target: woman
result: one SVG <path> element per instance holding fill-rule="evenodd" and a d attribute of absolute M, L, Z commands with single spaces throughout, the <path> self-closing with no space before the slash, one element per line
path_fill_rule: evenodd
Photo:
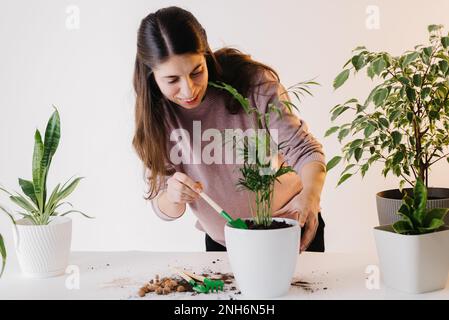
<path fill-rule="evenodd" d="M 239 175 L 236 162 L 221 161 L 220 154 L 205 153 L 207 143 L 213 135 L 206 135 L 210 130 L 245 129 L 252 128 L 252 120 L 233 97 L 224 91 L 208 85 L 208 81 L 228 83 L 249 99 L 252 104 L 264 112 L 270 102 L 278 101 L 284 90 L 274 70 L 235 49 L 225 48 L 212 52 L 207 42 L 206 32 L 191 13 L 178 7 L 167 7 L 150 14 L 142 20 L 138 33 L 134 78 L 134 85 L 136 93 L 136 107 L 135 112 L 136 126 L 133 145 L 144 165 L 149 191 L 146 199 L 150 200 L 155 212 L 160 218 L 170 221 L 183 216 L 187 202 L 198 219 L 196 227 L 205 232 L 206 251 L 225 251 L 224 226 L 226 221 L 215 212 L 199 195 L 195 182 L 201 181 L 207 194 L 235 218 L 247 218 L 251 216 L 251 206 L 246 193 L 235 190 Z M 284 175 L 275 186 L 273 204 L 274 216 L 296 218 L 303 229 L 300 250 L 324 251 L 324 224 L 320 212 L 320 196 L 325 177 L 325 165 L 322 147 L 308 131 L 306 123 L 284 109 L 283 118 L 273 117 L 270 123 L 270 129 L 278 129 L 278 141 L 287 141 L 288 146 L 280 157 L 298 172 Z"/>

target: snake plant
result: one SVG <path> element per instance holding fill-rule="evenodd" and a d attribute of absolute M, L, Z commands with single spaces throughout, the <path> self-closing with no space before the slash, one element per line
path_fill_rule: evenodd
<path fill-rule="evenodd" d="M 60 118 L 58 110 L 54 107 L 55 110 L 49 119 L 46 128 L 44 139 L 43 140 L 40 132 L 37 128 L 34 135 L 34 150 L 32 160 L 32 180 L 18 179 L 19 185 L 21 187 L 23 194 L 16 192 L 13 193 L 0 186 L 0 191 L 6 193 L 11 201 L 21 209 L 15 213 L 32 222 L 35 225 L 46 225 L 50 223 L 52 217 L 59 216 L 64 216 L 71 213 L 79 213 L 88 218 L 92 218 L 82 212 L 77 210 L 71 210 L 61 213 L 59 211 L 61 206 L 66 205 L 73 206 L 68 202 L 61 202 L 74 191 L 82 178 L 80 177 L 74 179 L 70 178 L 64 185 L 59 184 L 54 188 L 49 197 L 47 193 L 47 178 L 51 162 L 59 144 L 61 134 L 60 125 Z M 3 271 L 6 259 L 6 252 L 3 239 L 0 234 L 0 254 L 2 257 L 2 268 L 0 274 L 1 275 Z M 0 211 L 2 211 L 15 223 L 14 215 L 7 209 L 0 205 Z"/>

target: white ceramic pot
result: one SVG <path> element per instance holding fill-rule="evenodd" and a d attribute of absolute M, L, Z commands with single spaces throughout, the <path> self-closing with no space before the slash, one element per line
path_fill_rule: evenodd
<path fill-rule="evenodd" d="M 421 293 L 443 289 L 447 282 L 449 270 L 449 227 L 445 227 L 443 231 L 420 235 L 403 235 L 395 233 L 391 225 L 387 225 L 374 228 L 374 233 L 380 266 L 381 276 L 385 285 L 394 289 L 410 293 Z"/>
<path fill-rule="evenodd" d="M 72 220 L 67 217 L 54 217 L 48 225 L 35 225 L 26 219 L 19 220 L 16 224 L 17 229 L 14 228 L 14 236 L 18 260 L 23 274 L 30 277 L 41 278 L 57 276 L 65 273 L 69 258 L 71 245 Z"/>
<path fill-rule="evenodd" d="M 225 233 L 226 247 L 231 267 L 238 286 L 244 296 L 251 298 L 271 298 L 283 296 L 289 291 L 294 274 L 299 251 L 300 234 L 301 230 L 297 221 L 291 219 L 275 218 L 272 220 L 284 221 L 293 226 L 287 228 L 267 230 L 254 230 L 238 229 L 225 225 Z"/>

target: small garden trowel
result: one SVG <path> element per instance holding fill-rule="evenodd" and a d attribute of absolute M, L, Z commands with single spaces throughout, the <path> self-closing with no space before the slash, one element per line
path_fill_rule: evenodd
<path fill-rule="evenodd" d="M 217 204 L 206 194 L 202 191 L 198 193 L 200 194 L 200 196 L 213 208 L 223 217 L 228 221 L 229 225 L 235 228 L 242 229 L 248 229 L 248 227 L 244 221 L 239 218 L 235 220 L 227 213 Z"/>

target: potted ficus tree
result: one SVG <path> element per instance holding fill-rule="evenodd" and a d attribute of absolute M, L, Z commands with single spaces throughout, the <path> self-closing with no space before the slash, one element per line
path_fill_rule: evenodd
<path fill-rule="evenodd" d="M 290 112 L 298 107 L 287 100 L 280 100 L 267 106 L 266 112 L 262 112 L 260 108 L 252 106 L 249 100 L 241 95 L 238 91 L 226 83 L 209 83 L 213 86 L 228 91 L 234 98 L 238 100 L 247 114 L 254 117 L 254 134 L 245 136 L 237 148 L 243 160 L 243 164 L 239 169 L 241 177 L 237 183 L 238 189 L 249 193 L 249 198 L 254 200 L 255 205 L 251 207 L 251 219 L 244 220 L 249 229 L 235 228 L 228 224 L 225 227 L 226 246 L 231 266 L 238 285 L 243 294 L 249 297 L 266 298 L 281 296 L 287 293 L 296 267 L 296 263 L 299 251 L 300 229 L 298 222 L 291 219 L 273 218 L 271 205 L 273 200 L 275 182 L 283 175 L 294 171 L 293 167 L 277 163 L 278 151 L 285 147 L 285 142 L 274 141 L 269 126 L 271 113 L 282 118 L 283 106 Z M 293 93 L 299 100 L 301 95 L 310 94 L 309 86 L 317 83 L 311 81 L 296 84 L 289 88 L 285 93 Z"/>
<path fill-rule="evenodd" d="M 447 149 L 449 142 L 449 36 L 443 34 L 443 26 L 431 24 L 428 28 L 431 42 L 427 45 L 417 45 L 414 49 L 399 56 L 394 56 L 386 52 L 372 52 L 362 46 L 353 50 L 354 54 L 343 67 L 343 71 L 336 77 L 333 84 L 335 89 L 343 85 L 353 70 L 355 74 L 366 70 L 368 77 L 379 81 L 363 103 L 355 99 L 351 99 L 342 104 L 336 105 L 331 111 L 331 120 L 346 116 L 349 110 L 354 114 L 350 122 L 329 128 L 325 135 L 337 134 L 339 141 L 343 144 L 342 155 L 333 157 L 326 165 L 329 171 L 340 162 L 346 163 L 337 184 L 339 185 L 358 172 L 363 176 L 375 162 L 383 163 L 382 175 L 392 174 L 400 178 L 399 189 L 387 190 L 378 193 L 376 198 L 380 225 L 393 224 L 399 217 L 396 213 L 399 209 L 405 192 L 412 194 L 412 187 L 417 179 L 421 179 L 428 189 L 427 207 L 432 208 L 449 208 L 449 188 L 429 188 L 429 173 L 433 165 L 441 160 L 449 160 Z M 406 183 L 411 188 L 402 189 Z"/>
<path fill-rule="evenodd" d="M 35 277 L 45 277 L 56 276 L 64 273 L 67 266 L 70 252 L 72 225 L 71 219 L 65 215 L 72 213 L 79 213 L 86 217 L 91 218 L 80 211 L 71 209 L 61 213 L 62 206 L 66 205 L 73 206 L 68 202 L 62 201 L 73 192 L 82 178 L 69 179 L 64 185 L 58 184 L 48 197 L 47 190 L 47 178 L 51 162 L 59 144 L 60 138 L 60 118 L 56 107 L 54 112 L 48 121 L 43 141 L 40 131 L 36 130 L 34 137 L 35 142 L 32 165 L 32 180 L 19 179 L 19 184 L 24 194 L 10 192 L 1 186 L 0 191 L 6 193 L 11 201 L 20 208 L 16 213 L 22 218 L 16 219 L 14 214 L 5 207 L 0 206 L 0 211 L 4 212 L 12 221 L 17 256 L 22 271 L 26 276 Z M 2 256 L 3 268 L 6 261 L 6 252 L 3 240 L 0 236 L 0 252 Z"/>
<path fill-rule="evenodd" d="M 449 227 L 444 224 L 444 219 L 449 209 L 445 208 L 427 209 L 427 189 L 421 179 L 418 178 L 411 197 L 406 191 L 398 214 L 401 219 L 392 225 L 388 225 L 376 227 L 374 232 L 383 282 L 389 287 L 411 293 L 420 293 L 442 289 L 446 286 L 449 270 Z"/>

